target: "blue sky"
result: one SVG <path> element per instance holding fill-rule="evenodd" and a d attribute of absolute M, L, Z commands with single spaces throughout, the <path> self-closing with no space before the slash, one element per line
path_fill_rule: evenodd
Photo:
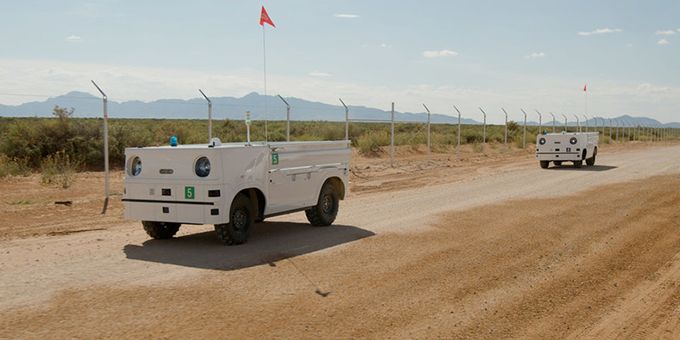
<path fill-rule="evenodd" d="M 584 113 L 583 84 L 589 83 L 588 114 L 608 117 L 622 114 L 645 115 L 664 121 L 680 120 L 680 1 L 319 1 L 97 1 L 5 1 L 0 6 L 0 103 L 15 104 L 76 90 L 93 92 L 88 79 L 97 79 L 113 99 L 123 100 L 196 97 L 199 86 L 213 96 L 240 96 L 253 91 L 262 92 L 262 31 L 258 24 L 260 7 L 264 3 L 277 28 L 267 28 L 268 92 L 333 103 L 341 96 L 348 103 L 386 108 L 394 101 L 400 111 L 420 111 L 424 102 L 434 111 L 450 115 L 454 103 L 474 117 L 477 105 L 488 109 L 492 121 L 501 121 L 500 106 L 508 108 L 514 115 L 521 107 L 561 113 Z M 37 94 L 33 98 L 10 94 Z"/>

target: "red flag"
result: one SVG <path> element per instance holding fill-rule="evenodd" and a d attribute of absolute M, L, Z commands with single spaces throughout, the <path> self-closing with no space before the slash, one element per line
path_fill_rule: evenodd
<path fill-rule="evenodd" d="M 265 22 L 273 27 L 276 27 L 272 20 L 270 18 L 267 12 L 264 7 L 265 6 L 262 6 L 260 22 L 258 23 L 263 27 Z"/>
<path fill-rule="evenodd" d="M 584 85 L 583 91 L 586 92 L 587 90 L 587 85 L 588 84 Z"/>

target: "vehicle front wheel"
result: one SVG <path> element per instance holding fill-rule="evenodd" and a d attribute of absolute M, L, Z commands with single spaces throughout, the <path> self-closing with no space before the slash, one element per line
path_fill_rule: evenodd
<path fill-rule="evenodd" d="M 544 169 L 547 169 L 549 166 L 550 162 L 548 161 L 540 161 L 540 167 Z"/>
<path fill-rule="evenodd" d="M 142 221 L 143 228 L 149 236 L 155 239 L 168 239 L 173 237 L 178 231 L 181 225 L 178 223 L 162 222 Z"/>
<path fill-rule="evenodd" d="M 317 205 L 306 210 L 305 213 L 309 222 L 314 226 L 329 226 L 335 221 L 339 207 L 339 195 L 336 191 L 333 185 L 329 183 L 325 183 L 320 192 Z"/>
<path fill-rule="evenodd" d="M 230 219 L 229 223 L 223 224 L 216 224 L 214 227 L 219 240 L 226 245 L 235 245 L 242 244 L 246 242 L 250 233 L 250 229 L 254 222 L 252 207 L 250 200 L 247 196 L 240 194 L 239 193 L 232 203 L 230 210 Z"/>
<path fill-rule="evenodd" d="M 554 165 L 556 166 L 560 166 L 562 165 L 562 161 L 554 161 Z"/>
<path fill-rule="evenodd" d="M 574 167 L 579 168 L 581 168 L 583 163 L 583 161 L 581 160 L 577 160 L 579 161 L 575 161 L 573 162 L 574 166 Z"/>

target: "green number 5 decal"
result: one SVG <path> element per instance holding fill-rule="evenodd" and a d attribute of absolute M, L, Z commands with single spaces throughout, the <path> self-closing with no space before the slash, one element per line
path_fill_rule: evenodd
<path fill-rule="evenodd" d="M 195 199 L 195 188 L 192 186 L 186 186 L 185 189 L 185 199 Z"/>

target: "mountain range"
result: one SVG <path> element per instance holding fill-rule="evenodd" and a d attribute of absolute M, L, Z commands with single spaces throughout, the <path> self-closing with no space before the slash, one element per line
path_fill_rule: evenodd
<path fill-rule="evenodd" d="M 207 102 L 202 98 L 186 99 L 163 99 L 149 102 L 133 101 L 118 102 L 108 101 L 109 117 L 114 118 L 207 119 Z M 85 92 L 73 91 L 61 96 L 53 97 L 46 100 L 29 102 L 18 105 L 0 105 L 0 117 L 51 117 L 54 106 L 73 108 L 75 117 L 99 117 L 103 114 L 101 98 Z M 284 120 L 286 116 L 286 106 L 277 96 L 264 96 L 253 92 L 242 97 L 219 97 L 211 98 L 213 105 L 213 118 L 218 119 L 243 119 L 246 111 L 251 111 L 254 119 Z M 291 105 L 291 120 L 340 121 L 344 121 L 344 107 L 292 97 L 284 98 Z M 390 111 L 362 106 L 349 106 L 350 120 L 390 120 Z M 637 125 L 680 128 L 680 123 L 671 123 L 663 124 L 654 119 L 646 117 L 633 117 L 627 114 L 614 118 L 629 125 Z M 403 122 L 427 122 L 427 112 L 395 112 L 395 120 Z M 434 113 L 430 117 L 433 123 L 457 123 L 457 117 Z M 475 119 L 461 118 L 462 124 L 483 124 Z M 552 119 L 545 114 L 544 125 L 552 125 Z M 588 126 L 596 126 L 595 119 L 589 119 Z M 556 125 L 563 126 L 563 121 L 557 120 Z M 527 125 L 537 125 L 539 122 L 531 121 Z M 569 125 L 576 125 L 576 122 L 569 121 Z M 601 118 L 596 125 L 603 124 Z"/>

